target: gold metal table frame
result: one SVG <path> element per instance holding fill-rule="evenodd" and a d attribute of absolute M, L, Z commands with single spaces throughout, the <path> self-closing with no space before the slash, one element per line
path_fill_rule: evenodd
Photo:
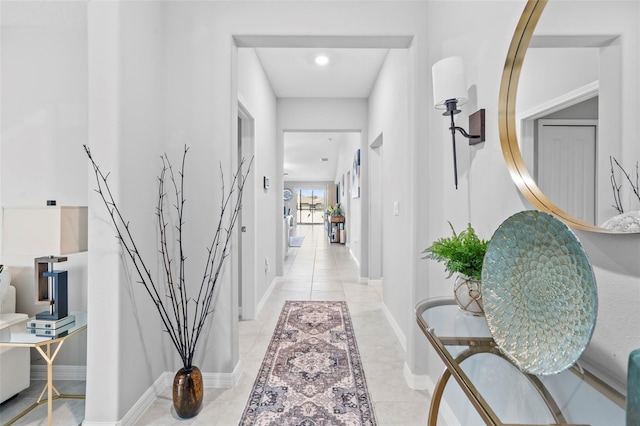
<path fill-rule="evenodd" d="M 26 328 L 27 320 L 21 322 L 11 326 L 10 329 L 13 338 L 8 341 L 0 341 L 0 346 L 23 347 L 32 347 L 36 349 L 45 361 L 47 365 L 47 382 L 35 403 L 28 407 L 20 413 L 8 421 L 4 426 L 8 426 L 13 424 L 35 408 L 46 403 L 48 407 L 47 413 L 49 426 L 53 425 L 53 401 L 61 398 L 76 399 L 85 399 L 85 395 L 73 394 L 62 394 L 57 390 L 53 384 L 53 364 L 61 348 L 66 340 L 72 336 L 79 333 L 87 328 L 86 312 L 72 312 L 76 317 L 76 326 L 69 330 L 65 335 L 57 337 L 43 337 L 40 339 L 34 339 L 20 338 L 28 334 Z M 46 392 L 46 400 L 44 397 Z"/>
<path fill-rule="evenodd" d="M 417 323 L 433 348 L 445 364 L 445 369 L 435 386 L 431 400 L 428 421 L 428 426 L 436 426 L 440 407 L 446 385 L 452 376 L 479 415 L 487 425 L 506 426 L 500 419 L 461 367 L 463 361 L 475 355 L 483 353 L 489 353 L 509 361 L 500 351 L 492 337 L 482 336 L 475 337 L 441 336 L 425 321 L 424 314 L 427 310 L 437 307 L 457 304 L 453 299 L 444 299 L 440 298 L 422 301 L 417 305 L 415 310 Z M 626 403 L 624 396 L 589 372 L 576 364 L 570 370 L 584 381 L 604 395 L 618 406 L 624 408 Z M 556 425 L 569 425 L 557 403 L 537 376 L 522 372 L 523 376 L 531 383 L 543 400 L 553 418 Z M 467 347 L 462 352 L 455 356 L 448 350 L 447 346 Z"/>

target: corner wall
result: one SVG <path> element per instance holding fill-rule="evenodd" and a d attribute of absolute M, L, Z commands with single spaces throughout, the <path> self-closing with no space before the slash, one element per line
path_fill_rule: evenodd
<path fill-rule="evenodd" d="M 163 57 L 161 38 L 162 20 L 162 6 L 150 2 L 138 3 L 89 3 L 89 145 L 95 160 L 104 173 L 109 173 L 109 184 L 119 208 L 128 222 L 137 248 L 153 276 L 163 276 L 157 264 L 156 208 L 158 200 L 158 178 L 162 165 L 160 157 L 166 150 L 163 135 L 162 119 L 164 105 L 163 74 L 157 71 L 162 67 Z M 130 261 L 121 250 L 106 207 L 94 189 L 97 185 L 93 172 L 88 166 L 84 171 L 89 180 L 89 246 L 88 351 L 85 415 L 84 424 L 116 422 L 123 418 L 139 398 L 167 369 L 172 370 L 176 364 L 176 356 L 160 324 L 155 306 L 142 286 Z M 175 167 L 180 167 L 182 145 L 167 153 Z M 187 159 L 186 174 L 188 179 L 191 174 L 193 151 Z M 156 283 L 161 289 L 163 280 L 155 278 Z M 187 200 L 192 187 L 187 183 Z"/>
<path fill-rule="evenodd" d="M 46 207 L 46 200 L 56 200 L 58 206 L 87 206 L 88 190 L 86 175 L 87 161 L 82 146 L 87 140 L 87 5 L 83 2 L 51 2 L 38 4 L 39 17 L 20 1 L 2 1 L 0 5 L 2 20 L 0 39 L 1 132 L 0 145 L 0 207 Z M 34 253 L 20 257 L 4 252 L 0 243 L 0 262 L 12 268 L 12 283 L 17 289 L 17 312 L 33 315 L 44 310 L 43 305 L 35 305 L 34 257 L 59 253 Z M 68 261 L 60 266 L 69 272 L 69 309 L 87 311 L 87 252 L 68 255 Z M 82 333 L 63 347 L 57 360 L 57 364 L 72 367 L 82 380 L 86 363 L 86 334 Z M 34 349 L 31 363 L 44 367 L 44 361 Z M 46 16 L 50 19 L 38 19 Z"/>
<path fill-rule="evenodd" d="M 383 296 L 384 303 L 406 338 L 415 322 L 406 312 L 412 303 L 411 293 L 407 291 L 398 291 L 398 283 L 403 282 L 410 283 L 413 279 L 412 263 L 415 256 L 411 242 L 411 236 L 413 232 L 414 202 L 412 195 L 412 187 L 406 183 L 412 181 L 413 146 L 409 131 L 409 74 L 409 49 L 394 49 L 389 51 L 369 99 L 369 134 L 373 139 L 383 134 L 383 141 L 380 151 L 381 194 L 380 217 L 382 224 L 383 235 L 380 241 L 382 246 Z M 370 138 L 365 145 L 371 159 L 374 155 L 370 146 L 374 141 Z M 376 177 L 370 176 L 370 182 Z"/>
<path fill-rule="evenodd" d="M 282 218 L 279 207 L 282 199 L 282 192 L 277 189 L 276 181 L 280 179 L 282 172 L 277 169 L 277 134 L 276 130 L 277 120 L 276 98 L 254 50 L 249 48 L 239 48 L 238 53 L 238 93 L 255 120 L 254 161 L 252 176 L 255 190 L 255 199 L 252 204 L 255 208 L 255 223 L 250 225 L 254 230 L 256 238 L 256 244 L 254 250 L 254 266 L 256 290 L 256 302 L 261 301 L 269 287 L 276 277 L 277 265 L 276 243 L 278 232 L 278 227 L 272 225 Z M 263 176 L 269 177 L 273 183 L 268 190 L 263 189 Z M 265 271 L 265 258 L 270 266 L 269 270 Z"/>

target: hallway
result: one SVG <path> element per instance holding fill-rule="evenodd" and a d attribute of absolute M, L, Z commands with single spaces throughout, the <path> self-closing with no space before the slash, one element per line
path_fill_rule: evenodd
<path fill-rule="evenodd" d="M 357 267 L 345 245 L 329 243 L 322 226 L 297 225 L 296 236 L 304 236 L 302 247 L 292 248 L 285 260 L 284 281 L 276 285 L 257 320 L 239 322 L 241 374 L 238 384 L 230 389 L 205 389 L 203 407 L 199 415 L 190 420 L 180 420 L 172 414 L 171 390 L 169 386 L 157 397 L 136 424 L 143 425 L 202 425 L 233 426 L 238 425 L 285 300 L 346 300 L 351 316 L 370 394 L 379 426 L 416 426 L 426 424 L 430 397 L 426 391 L 415 391 L 408 387 L 403 376 L 404 353 L 383 312 L 381 300 L 382 287 L 358 283 Z M 84 416 L 84 401 L 72 400 L 59 400 L 54 405 L 54 423 L 58 425 L 76 425 Z M 43 380 L 33 380 L 31 387 L 0 411 L 0 418 L 4 421 L 26 406 L 42 388 Z M 46 404 L 19 420 L 15 425 L 41 425 L 46 414 Z M 81 392 L 84 382 L 60 381 L 55 384 L 63 392 Z"/>
<path fill-rule="evenodd" d="M 230 426 L 238 424 L 285 300 L 346 300 L 350 311 L 370 393 L 379 425 L 417 426 L 426 424 L 430 397 L 426 391 L 415 391 L 408 387 L 403 376 L 404 354 L 382 310 L 381 297 L 382 288 L 358 283 L 357 267 L 350 254 L 347 246 L 329 243 L 322 226 L 297 225 L 296 235 L 305 237 L 301 248 L 292 248 L 285 260 L 284 282 L 276 285 L 266 305 L 256 320 L 239 322 L 241 364 L 243 370 L 238 384 L 232 389 L 205 389 L 205 399 L 201 413 L 191 421 L 180 421 L 168 414 L 171 396 L 168 390 L 154 402 L 140 420 L 141 425 L 205 424 Z"/>

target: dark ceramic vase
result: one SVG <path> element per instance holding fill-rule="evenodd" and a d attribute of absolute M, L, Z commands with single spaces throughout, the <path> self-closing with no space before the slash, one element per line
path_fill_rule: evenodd
<path fill-rule="evenodd" d="M 181 368 L 175 375 L 173 383 L 173 404 L 177 415 L 181 418 L 190 418 L 196 416 L 201 409 L 203 397 L 203 384 L 202 375 L 198 367 L 193 366 L 189 369 Z"/>

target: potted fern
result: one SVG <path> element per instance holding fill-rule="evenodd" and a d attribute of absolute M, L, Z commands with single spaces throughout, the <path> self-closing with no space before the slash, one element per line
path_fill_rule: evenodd
<path fill-rule="evenodd" d="M 449 221 L 453 236 L 449 237 L 444 237 L 437 240 L 421 253 L 426 254 L 422 259 L 431 259 L 443 263 L 450 277 L 455 273 L 459 274 L 454 283 L 454 296 L 462 311 L 469 314 L 480 316 L 484 314 L 482 305 L 481 284 L 481 275 L 483 262 L 487 247 L 489 241 L 480 239 L 470 223 L 464 231 L 457 233 Z"/>

